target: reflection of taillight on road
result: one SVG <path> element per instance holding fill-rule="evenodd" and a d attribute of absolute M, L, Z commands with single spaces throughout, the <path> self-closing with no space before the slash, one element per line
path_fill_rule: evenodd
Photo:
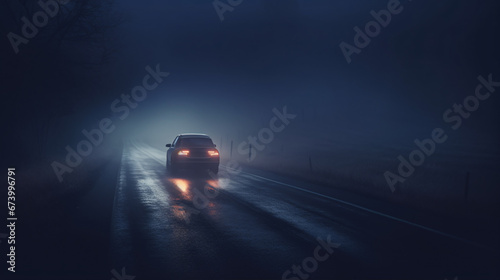
<path fill-rule="evenodd" d="M 180 150 L 178 153 L 179 156 L 188 156 L 189 154 L 189 150 Z"/>
<path fill-rule="evenodd" d="M 210 156 L 219 156 L 219 152 L 216 150 L 209 150 L 208 153 Z"/>

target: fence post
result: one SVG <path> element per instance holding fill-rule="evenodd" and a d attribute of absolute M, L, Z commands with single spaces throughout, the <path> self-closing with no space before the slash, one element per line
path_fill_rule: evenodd
<path fill-rule="evenodd" d="M 249 160 L 248 158 L 249 162 L 251 160 L 252 146 L 253 145 L 249 145 Z"/>
<path fill-rule="evenodd" d="M 230 158 L 232 158 L 233 146 L 233 140 L 231 140 L 230 147 Z"/>

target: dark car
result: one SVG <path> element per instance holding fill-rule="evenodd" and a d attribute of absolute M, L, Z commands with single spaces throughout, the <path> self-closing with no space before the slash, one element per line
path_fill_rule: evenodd
<path fill-rule="evenodd" d="M 166 147 L 168 147 L 166 159 L 166 163 L 167 171 L 174 173 L 182 169 L 198 169 L 209 170 L 217 174 L 218 172 L 220 159 L 219 156 L 219 152 L 216 148 L 216 146 L 208 135 L 202 134 L 195 134 L 192 133 L 188 134 L 181 134 L 177 136 L 171 144 L 167 144 Z"/>

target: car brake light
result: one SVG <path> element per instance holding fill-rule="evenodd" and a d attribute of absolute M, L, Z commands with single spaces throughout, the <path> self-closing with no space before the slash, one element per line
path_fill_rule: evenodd
<path fill-rule="evenodd" d="M 189 154 L 189 150 L 180 150 L 178 153 L 179 156 L 188 156 Z"/>
<path fill-rule="evenodd" d="M 215 150 L 209 150 L 208 153 L 210 156 L 219 156 L 219 152 Z"/>

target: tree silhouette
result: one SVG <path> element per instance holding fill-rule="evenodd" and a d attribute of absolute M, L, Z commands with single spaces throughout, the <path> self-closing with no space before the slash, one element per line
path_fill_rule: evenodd
<path fill-rule="evenodd" d="M 89 73 L 98 73 L 100 68 L 109 61 L 114 51 L 111 33 L 112 29 L 121 23 L 121 18 L 112 12 L 113 0 L 4 0 L 0 5 L 0 30 L 5 39 L 0 43 L 3 90 L 6 92 L 4 100 L 11 110 L 8 127 L 21 132 L 12 137 L 21 142 L 28 140 L 32 144 L 16 156 L 37 160 L 41 160 L 46 153 L 46 147 L 49 140 L 49 133 L 54 127 L 55 120 L 72 113 L 74 106 L 73 100 L 79 100 L 79 94 L 91 95 L 82 88 L 75 89 L 90 82 L 79 82 L 84 77 L 88 77 Z M 36 35 L 27 39 L 22 29 L 27 25 L 26 20 L 37 29 Z M 16 36 L 23 39 L 23 43 L 19 43 L 17 52 L 9 36 Z M 48 13 L 39 3 L 52 5 L 52 15 Z M 36 25 L 35 20 L 46 23 Z"/>

